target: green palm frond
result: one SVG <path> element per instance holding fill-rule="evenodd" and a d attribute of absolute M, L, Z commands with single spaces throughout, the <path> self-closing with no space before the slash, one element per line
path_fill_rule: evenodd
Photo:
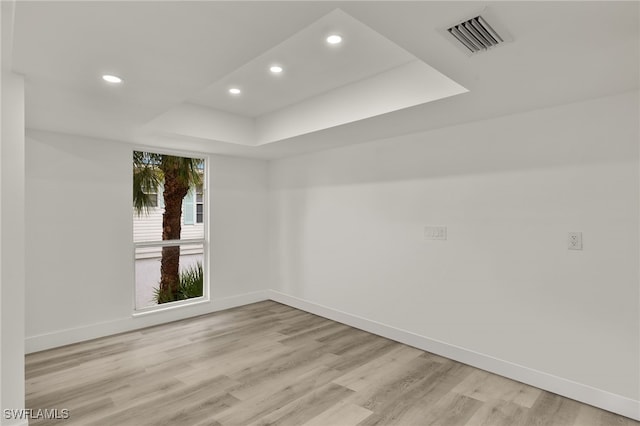
<path fill-rule="evenodd" d="M 198 261 L 195 265 L 190 266 L 184 269 L 180 274 L 180 285 L 179 290 L 183 298 L 187 299 L 195 297 L 201 297 L 203 294 L 203 270 L 202 263 Z"/>
<path fill-rule="evenodd" d="M 203 297 L 203 285 L 204 279 L 202 263 L 198 261 L 195 265 L 190 266 L 181 271 L 179 277 L 179 281 L 180 281 L 178 293 L 174 296 L 171 292 L 162 290 L 158 287 L 153 288 L 153 301 L 159 304 L 199 297 Z"/>
<path fill-rule="evenodd" d="M 166 155 L 163 155 L 159 165 L 160 169 L 168 169 L 177 168 L 178 172 L 178 179 L 184 184 L 190 187 L 198 185 L 202 183 L 202 178 L 201 169 L 203 165 L 203 160 L 194 158 L 190 158 Z"/>
<path fill-rule="evenodd" d="M 147 214 L 149 209 L 153 204 L 150 193 L 157 193 L 162 181 L 162 175 L 157 166 L 160 159 L 158 155 L 144 152 L 134 151 L 133 158 L 133 206 L 137 215 Z"/>
<path fill-rule="evenodd" d="M 164 179 L 163 170 L 177 168 L 178 176 L 177 176 L 181 183 L 189 187 L 193 187 L 202 184 L 202 180 L 204 161 L 200 159 L 175 156 L 138 151 L 133 151 L 133 204 L 136 214 L 140 215 L 144 214 L 148 214 L 149 209 L 153 204 L 150 194 L 157 193 Z"/>

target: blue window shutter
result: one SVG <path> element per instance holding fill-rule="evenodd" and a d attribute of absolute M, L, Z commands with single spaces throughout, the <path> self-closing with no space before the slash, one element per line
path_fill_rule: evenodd
<path fill-rule="evenodd" d="M 194 193 L 191 188 L 183 200 L 183 219 L 185 225 L 194 225 Z"/>

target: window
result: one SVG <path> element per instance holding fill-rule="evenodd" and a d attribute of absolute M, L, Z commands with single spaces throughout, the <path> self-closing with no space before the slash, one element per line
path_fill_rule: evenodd
<path fill-rule="evenodd" d="M 199 184 L 189 190 L 183 201 L 183 225 L 193 225 L 197 226 L 204 223 L 204 196 L 203 185 Z"/>
<path fill-rule="evenodd" d="M 202 186 L 201 184 L 196 186 L 196 223 L 203 223 L 204 213 L 204 203 L 203 188 L 203 184 Z"/>
<path fill-rule="evenodd" d="M 158 207 L 158 195 L 157 190 L 153 190 L 153 192 L 143 190 L 143 192 L 147 195 L 148 199 L 149 197 L 148 206 L 153 208 Z"/>
<path fill-rule="evenodd" d="M 206 197 L 206 186 L 205 159 L 149 152 L 133 151 L 133 238 L 135 258 L 135 311 L 155 310 L 167 303 L 182 304 L 208 299 L 206 258 L 208 244 L 205 231 L 206 219 L 205 201 Z"/>

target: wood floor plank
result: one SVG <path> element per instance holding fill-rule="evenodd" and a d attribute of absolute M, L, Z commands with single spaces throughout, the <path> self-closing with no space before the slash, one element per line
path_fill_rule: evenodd
<path fill-rule="evenodd" d="M 348 329 L 349 327 L 343 324 L 332 322 L 327 323 L 329 324 L 322 325 L 279 340 L 280 343 L 289 346 L 299 346 L 307 344 L 310 342 L 314 342 L 318 339 Z"/>
<path fill-rule="evenodd" d="M 548 392 L 542 392 L 535 404 L 529 409 L 525 426 L 571 426 L 576 424 L 575 422 L 579 413 L 580 403 Z"/>
<path fill-rule="evenodd" d="M 187 409 L 206 404 L 209 408 L 208 416 L 216 413 L 215 409 L 222 411 L 239 401 L 226 393 L 225 388 L 237 384 L 226 376 L 218 376 L 211 379 L 205 380 L 195 385 L 182 386 L 160 394 L 144 395 L 139 399 L 133 400 L 128 404 L 109 413 L 104 417 L 89 423 L 83 423 L 89 426 L 99 426 L 107 424 L 130 426 L 155 425 L 173 417 L 178 412 L 182 412 Z M 166 409 L 169 405 L 170 409 Z"/>
<path fill-rule="evenodd" d="M 332 321 L 315 315 L 310 315 L 309 317 L 299 321 L 292 325 L 288 325 L 279 330 L 280 333 L 284 335 L 290 336 L 318 327 L 326 325 Z"/>
<path fill-rule="evenodd" d="M 246 382 L 229 390 L 233 395 L 244 401 L 254 398 L 292 388 L 292 383 L 301 384 L 306 384 L 306 391 L 322 386 L 330 382 L 341 374 L 340 372 L 322 364 L 321 359 L 317 360 L 321 362 L 312 363 L 319 366 L 314 368 L 310 365 L 305 365 L 300 368 L 289 370 L 284 373 L 277 376 L 271 376 L 264 380 L 257 382 L 252 381 Z"/>
<path fill-rule="evenodd" d="M 426 373 L 419 372 L 416 376 L 412 373 L 399 381 L 382 388 L 380 392 L 366 401 L 363 407 L 372 410 L 378 417 L 370 417 L 360 424 L 368 426 L 379 425 L 402 425 L 406 423 L 420 425 L 424 424 L 422 419 L 415 413 L 430 412 L 443 397 L 450 393 L 451 389 L 466 377 L 472 368 L 455 362 L 441 363 L 419 358 L 420 361 L 434 364 Z"/>
<path fill-rule="evenodd" d="M 272 426 L 285 425 L 300 425 L 324 412 L 334 405 L 353 393 L 353 391 L 344 387 L 329 382 L 327 385 L 318 388 L 262 417 L 262 418 L 250 424 L 252 426 L 261 426 L 268 425 Z"/>
<path fill-rule="evenodd" d="M 189 425 L 199 423 L 220 424 L 211 417 L 217 413 L 235 405 L 240 401 L 225 391 L 220 393 L 209 395 L 194 401 L 188 401 L 179 409 L 169 415 L 162 414 L 154 418 L 147 418 L 135 424 L 142 426 L 160 426 L 164 425 L 169 426 L 185 424 Z"/>
<path fill-rule="evenodd" d="M 274 383 L 274 387 L 270 393 L 261 393 L 244 400 L 242 404 L 224 411 L 214 418 L 224 425 L 244 425 L 258 421 L 288 404 L 314 392 L 329 382 L 331 375 L 321 374 L 325 372 L 318 368 L 307 373 L 303 376 L 298 377 L 296 381 L 292 383 L 281 383 L 278 387 L 278 383 Z"/>
<path fill-rule="evenodd" d="M 355 426 L 373 413 L 357 405 L 341 401 L 303 424 L 302 426 L 325 426 L 329 425 L 340 426 Z"/>
<path fill-rule="evenodd" d="M 27 396 L 29 401 L 34 407 L 41 408 L 47 408 L 47 402 L 54 398 L 58 405 L 63 404 L 67 404 L 73 401 L 81 400 L 87 396 L 99 396 L 121 392 L 127 387 L 128 381 L 145 374 L 142 370 L 133 372 L 127 371 L 105 377 L 101 375 L 93 380 L 89 380 L 85 377 L 75 383 L 71 382 L 59 387 L 50 387 L 41 389 L 37 392 L 29 392 Z"/>
<path fill-rule="evenodd" d="M 386 339 L 382 340 L 375 340 L 356 346 L 351 346 L 348 350 L 341 352 L 336 360 L 330 364 L 331 367 L 342 371 L 349 371 L 362 365 L 367 363 L 370 359 L 387 353 L 397 347 L 397 343 Z"/>
<path fill-rule="evenodd" d="M 482 405 L 481 401 L 462 395 L 458 395 L 454 393 L 448 393 L 443 398 L 428 408 L 417 404 L 410 408 L 403 418 L 399 420 L 405 424 L 421 424 L 431 426 L 447 426 L 464 425 Z"/>
<path fill-rule="evenodd" d="M 268 360 L 287 353 L 287 348 L 274 342 L 261 342 L 260 344 L 252 345 L 243 349 L 220 356 L 200 359 L 192 363 L 192 368 L 182 370 L 174 374 L 176 378 L 186 383 L 190 383 L 200 380 L 201 377 L 213 376 L 223 374 L 234 375 L 238 373 L 254 366 L 259 366 Z"/>
<path fill-rule="evenodd" d="M 441 364 L 431 362 L 421 358 L 417 358 L 402 365 L 402 367 L 390 372 L 388 374 L 376 377 L 376 381 L 371 386 L 361 390 L 356 393 L 351 400 L 355 403 L 365 408 L 378 413 L 386 411 L 390 407 L 394 406 L 407 390 L 412 391 L 417 384 L 429 379 L 435 375 L 437 370 Z"/>
<path fill-rule="evenodd" d="M 31 424 L 39 426 L 143 426 L 147 425 L 222 426 L 270 425 L 307 426 L 399 425 L 406 426 L 640 426 L 638 422 L 592 407 L 432 354 L 271 301 L 266 301 L 224 311 L 28 355 L 26 359 L 26 405 L 32 409 L 69 409 L 71 418 L 64 420 L 34 419 Z"/>
<path fill-rule="evenodd" d="M 164 394 L 184 388 L 188 384 L 181 381 L 172 376 L 162 379 L 148 380 L 148 378 L 144 378 L 137 380 L 128 380 L 126 387 L 117 392 L 110 393 L 110 398 L 120 409 L 128 407 L 143 399 L 153 399 L 162 397 Z M 209 377 L 201 377 L 199 382 Z"/>
<path fill-rule="evenodd" d="M 598 409 L 589 405 L 581 404 L 578 415 L 575 420 L 575 425 L 584 426 L 628 426 L 637 425 L 637 423 L 630 419 L 622 417 L 606 411 Z"/>
<path fill-rule="evenodd" d="M 65 406 L 73 416 L 73 422 L 80 424 L 79 422 L 89 422 L 96 413 L 102 413 L 115 408 L 115 404 L 107 397 L 96 399 L 87 399 L 79 401 L 73 401 Z M 55 419 L 37 418 L 29 420 L 29 425 L 34 426 L 63 426 L 68 424 L 69 419 Z"/>
<path fill-rule="evenodd" d="M 309 368 L 314 368 L 319 364 L 326 364 L 336 359 L 336 355 L 328 353 L 321 348 L 315 347 L 311 347 L 297 351 L 283 354 L 279 354 L 263 361 L 261 365 L 250 366 L 230 376 L 242 383 L 256 383 L 273 378 L 278 379 L 281 375 L 291 371 L 303 371 Z"/>
<path fill-rule="evenodd" d="M 540 396 L 541 391 L 506 378 L 480 370 L 475 370 L 464 380 L 451 391 L 485 402 L 494 400 L 507 401 L 512 401 L 517 404 L 530 408 Z"/>
<path fill-rule="evenodd" d="M 524 424 L 527 414 L 528 409 L 520 405 L 513 402 L 508 402 L 496 400 L 494 401 L 486 401 L 463 426 L 520 426 Z M 578 423 L 576 425 L 584 426 Z"/>
<path fill-rule="evenodd" d="M 418 357 L 423 352 L 418 349 L 403 345 L 396 345 L 393 349 L 374 358 L 356 368 L 350 370 L 333 381 L 335 383 L 344 386 L 356 391 L 361 391 L 368 388 L 372 389 L 380 382 L 384 381 L 385 378 L 395 374 L 396 370 L 401 369 L 410 361 Z"/>

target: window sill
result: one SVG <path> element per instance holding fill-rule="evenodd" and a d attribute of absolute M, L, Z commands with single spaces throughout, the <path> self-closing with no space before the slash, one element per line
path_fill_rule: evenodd
<path fill-rule="evenodd" d="M 209 298 L 203 296 L 182 301 L 174 302 L 143 308 L 139 310 L 135 310 L 132 314 L 132 317 L 143 317 L 148 315 L 162 312 L 171 311 L 182 308 L 205 304 L 210 302 Z"/>

